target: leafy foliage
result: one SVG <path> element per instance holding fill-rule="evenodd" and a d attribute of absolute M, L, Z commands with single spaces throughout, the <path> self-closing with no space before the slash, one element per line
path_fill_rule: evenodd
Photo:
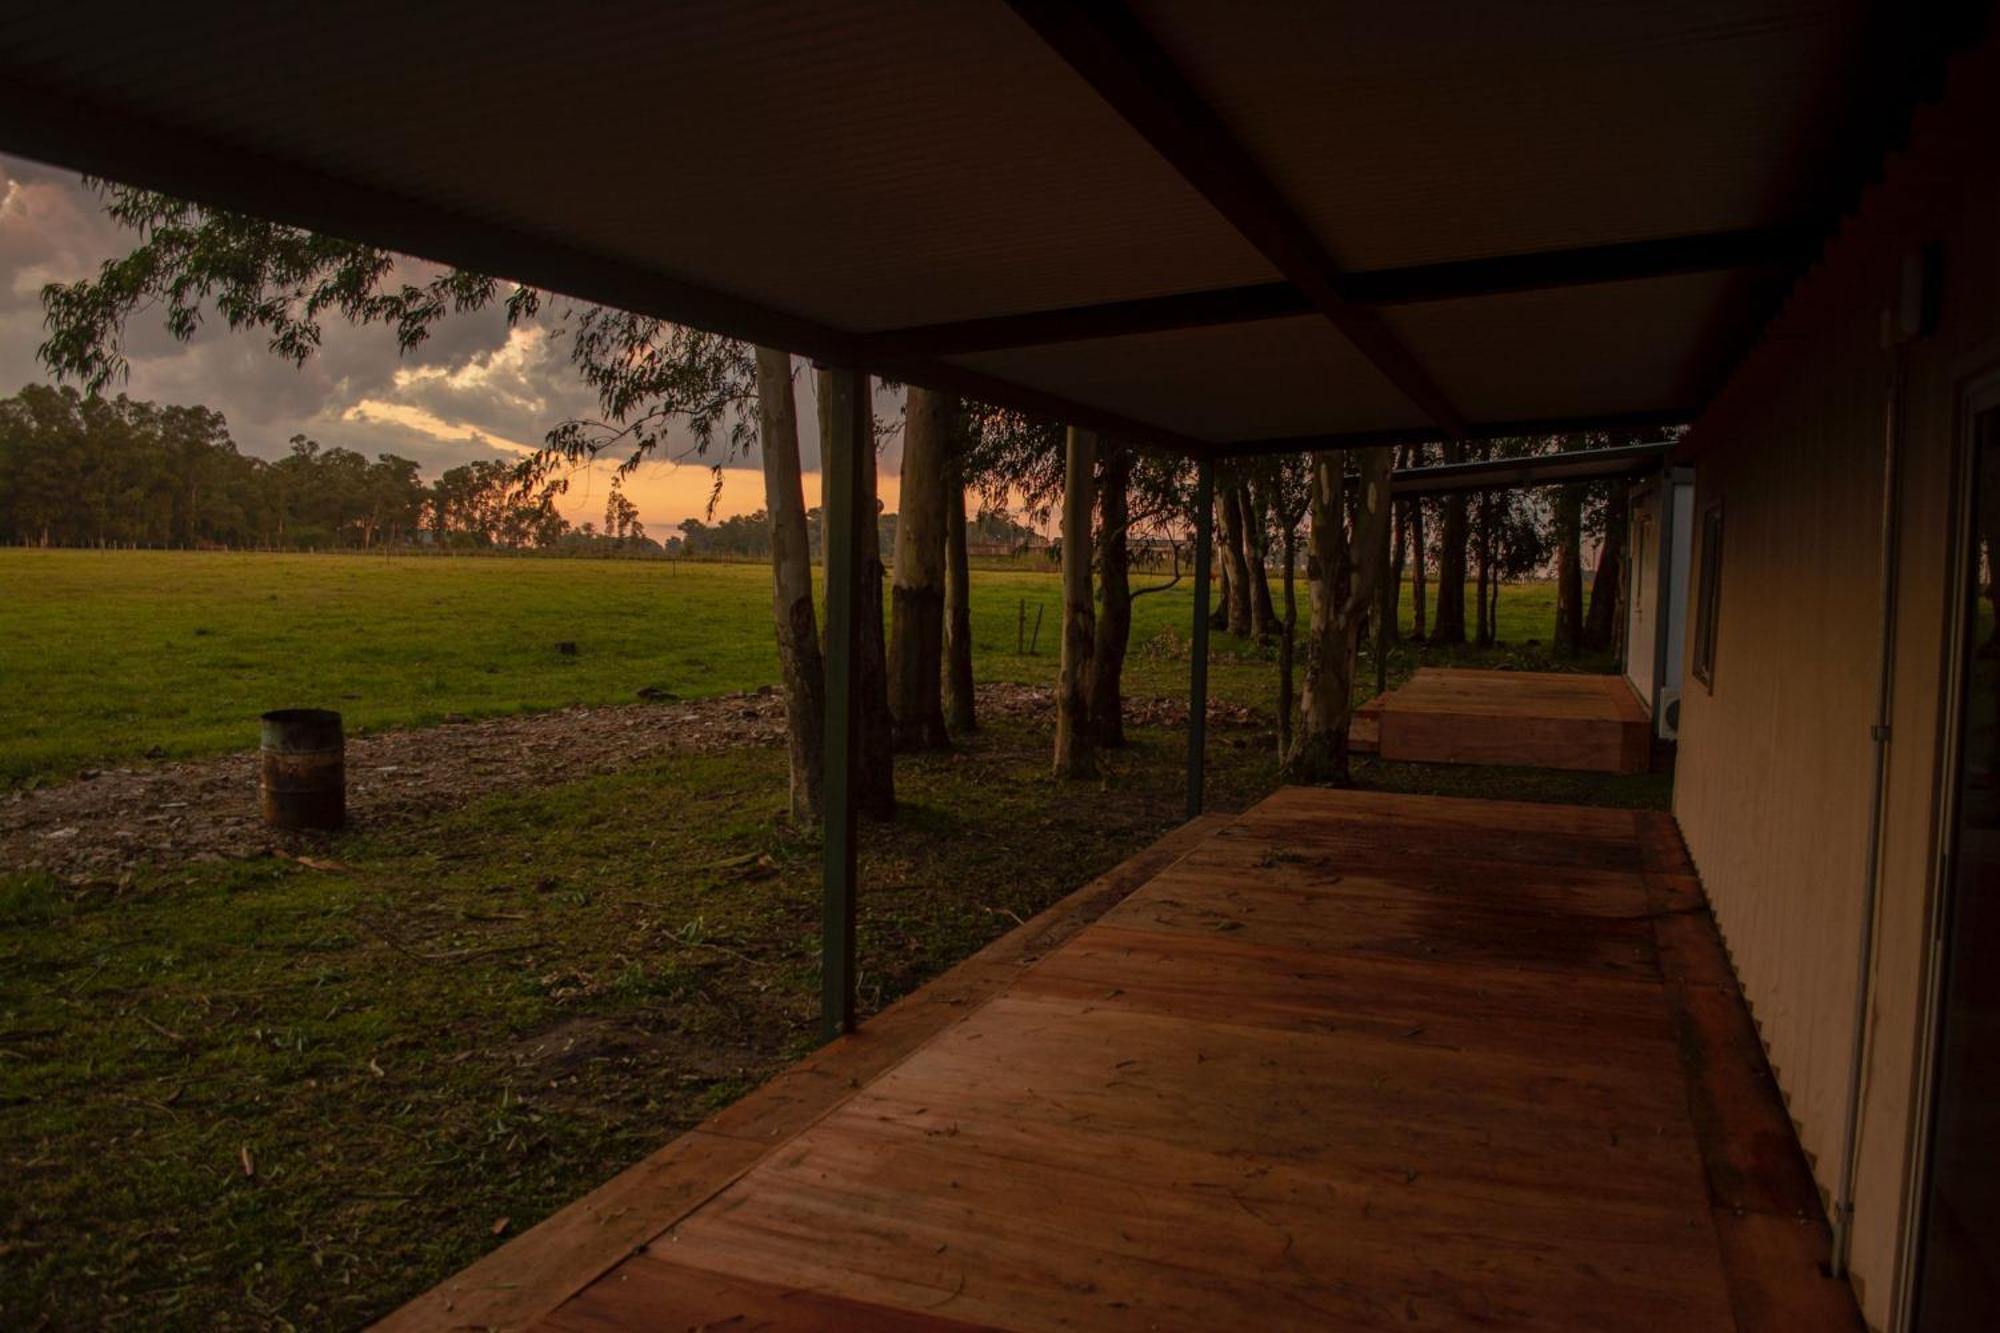
<path fill-rule="evenodd" d="M 42 292 L 48 334 L 37 355 L 59 380 L 76 380 L 94 394 L 129 376 L 123 336 L 132 317 L 159 308 L 171 336 L 189 341 L 212 311 L 234 331 L 261 331 L 275 354 L 301 365 L 320 348 L 327 317 L 390 328 L 403 353 L 421 347 L 441 319 L 503 303 L 510 324 L 536 317 L 553 304 L 557 337 L 567 336 L 571 360 L 599 398 L 600 418 L 559 422 L 548 432 L 543 450 L 516 470 L 519 485 L 560 492 L 565 467 L 615 448 L 627 451 L 620 467 L 627 471 L 662 447 L 676 421 L 688 426 L 701 453 L 719 439 L 735 455 L 756 442 L 754 353 L 748 344 L 623 311 L 559 298 L 486 275 L 411 261 L 387 251 L 111 182 L 93 181 L 110 215 L 139 235 L 130 254 L 104 262 L 95 278 L 46 286 Z"/>
<path fill-rule="evenodd" d="M 133 313 L 163 305 L 167 331 L 183 342 L 193 337 L 211 305 L 233 331 L 265 331 L 272 351 L 300 365 L 320 347 L 322 317 L 333 312 L 354 323 L 392 326 L 404 352 L 419 346 L 442 317 L 483 308 L 501 295 L 500 281 L 455 269 L 434 272 L 418 283 L 401 278 L 404 267 L 387 251 L 111 182 L 92 181 L 112 218 L 138 233 L 140 242 L 129 255 L 104 262 L 96 278 L 45 286 L 43 296 L 49 335 L 37 353 L 58 379 L 77 378 L 94 394 L 129 375 L 122 334 Z M 540 294 L 515 287 L 508 295 L 509 319 L 526 318 L 539 307 Z"/>

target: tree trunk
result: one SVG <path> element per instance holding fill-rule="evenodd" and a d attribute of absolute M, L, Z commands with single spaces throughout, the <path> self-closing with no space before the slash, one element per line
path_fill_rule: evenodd
<path fill-rule="evenodd" d="M 1408 521 L 1412 558 L 1412 582 L 1413 638 L 1422 642 L 1427 636 L 1428 596 L 1428 567 L 1429 555 L 1427 547 L 1425 503 L 1420 497 L 1409 499 Z M 1423 461 L 1423 446 L 1412 446 L 1410 453 L 1411 466 L 1421 466 Z"/>
<path fill-rule="evenodd" d="M 1279 757 L 1281 764 L 1290 753 L 1293 739 L 1294 689 L 1297 613 L 1296 596 L 1297 526 L 1288 522 L 1282 535 L 1282 583 L 1283 617 L 1278 656 L 1279 684 L 1277 705 L 1278 719 Z"/>
<path fill-rule="evenodd" d="M 1481 646 L 1491 646 L 1498 636 L 1490 617 L 1490 596 L 1494 579 L 1493 500 L 1490 492 L 1481 492 L 1478 503 L 1477 572 L 1477 621 L 1475 642 Z"/>
<path fill-rule="evenodd" d="M 941 700 L 945 610 L 945 562 L 948 462 L 954 406 L 949 396 L 913 386 L 907 390 L 895 566 L 893 575 L 889 691 L 895 749 L 908 752 L 949 748 Z"/>
<path fill-rule="evenodd" d="M 823 761 L 824 673 L 816 619 L 790 355 L 785 352 L 759 346 L 756 352 L 759 428 L 771 546 L 776 638 L 787 715 L 791 818 L 800 823 L 816 822 L 820 816 Z"/>
<path fill-rule="evenodd" d="M 946 518 L 947 522 L 944 641 L 946 662 L 944 688 L 946 721 L 951 730 L 964 735 L 977 729 L 974 690 L 967 534 L 962 457 L 959 450 L 963 443 L 955 433 L 946 494 Z"/>
<path fill-rule="evenodd" d="M 1462 492 L 1443 498 L 1438 574 L 1431 641 L 1449 644 L 1463 644 L 1466 640 L 1465 603 L 1468 530 L 1467 500 Z M 1451 464 L 1465 461 L 1464 445 L 1448 441 L 1443 447 L 1444 463 Z"/>
<path fill-rule="evenodd" d="M 1223 537 L 1226 527 L 1225 487 L 1217 486 L 1213 507 L 1213 563 L 1217 584 L 1215 597 L 1209 619 L 1211 629 L 1227 631 L 1229 624 L 1229 611 L 1231 590 L 1227 544 Z"/>
<path fill-rule="evenodd" d="M 1122 748 L 1126 742 L 1122 724 L 1122 671 L 1128 647 L 1132 615 L 1129 570 L 1129 489 L 1132 460 L 1128 446 L 1108 441 L 1103 448 L 1097 548 L 1101 608 L 1096 622 L 1091 667 L 1089 721 L 1099 748 Z"/>
<path fill-rule="evenodd" d="M 1244 540 L 1244 523 L 1240 483 L 1225 483 L 1218 488 L 1219 524 L 1216 533 L 1226 571 L 1224 591 L 1228 632 L 1240 637 L 1247 637 L 1252 629 L 1250 579 Z"/>
<path fill-rule="evenodd" d="M 1620 622 L 1619 607 L 1624 581 L 1624 555 L 1629 515 L 1629 497 L 1621 486 L 1614 485 L 1604 507 L 1602 540 L 1584 621 L 1583 637 L 1585 644 L 1593 650 L 1606 651 L 1615 647 Z"/>
<path fill-rule="evenodd" d="M 860 589 L 855 611 L 860 626 L 858 658 L 854 664 L 857 697 L 856 774 L 855 805 L 863 815 L 887 819 L 894 815 L 894 738 L 887 693 L 883 582 L 885 574 L 880 547 L 876 450 L 874 446 L 871 380 L 865 375 L 855 375 L 854 398 L 836 383 L 842 376 L 823 371 L 818 380 L 821 439 L 833 438 L 837 429 L 833 414 L 852 411 L 855 415 L 859 518 L 856 545 Z"/>
<path fill-rule="evenodd" d="M 1566 485 L 1558 489 L 1555 507 L 1555 527 L 1557 547 L 1557 598 L 1554 646 L 1558 656 L 1573 657 L 1581 650 L 1583 624 L 1580 545 L 1581 533 L 1581 491 L 1577 485 Z"/>
<path fill-rule="evenodd" d="M 1265 559 L 1268 535 L 1267 508 L 1257 488 L 1247 480 L 1237 487 L 1245 556 L 1251 633 L 1260 642 L 1267 642 L 1276 628 L 1277 620 L 1271 597 Z"/>
<path fill-rule="evenodd" d="M 1348 745 L 1360 629 L 1387 567 L 1386 543 L 1393 450 L 1386 445 L 1350 451 L 1359 469 L 1351 539 L 1344 526 L 1347 502 L 1343 452 L 1325 451 L 1313 455 L 1312 526 L 1309 549 L 1312 608 L 1299 732 L 1284 767 L 1289 780 L 1349 783 Z"/>
<path fill-rule="evenodd" d="M 1067 432 L 1065 482 L 1063 498 L 1061 572 L 1064 609 L 1056 719 L 1054 771 L 1058 778 L 1095 777 L 1096 769 L 1089 713 L 1090 670 L 1095 638 L 1091 580 L 1093 491 L 1093 474 L 1097 441 L 1094 433 L 1071 427 Z"/>
<path fill-rule="evenodd" d="M 1393 645 L 1401 641 L 1400 620 L 1401 592 L 1407 564 L 1408 512 L 1410 501 L 1392 502 L 1391 566 L 1386 575 L 1388 587 L 1384 602 L 1385 611 L 1384 636 L 1387 643 Z"/>

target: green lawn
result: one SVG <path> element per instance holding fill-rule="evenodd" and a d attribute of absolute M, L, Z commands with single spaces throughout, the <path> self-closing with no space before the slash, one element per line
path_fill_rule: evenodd
<path fill-rule="evenodd" d="M 83 767 L 144 756 L 179 757 L 254 746 L 258 713 L 279 706 L 339 708 L 355 731 L 568 705 L 632 701 L 646 685 L 687 697 L 745 690 L 776 681 L 767 569 L 759 565 L 575 560 L 0 549 L 0 785 L 64 775 Z M 1056 669 L 1061 591 L 1054 573 L 982 569 L 974 574 L 975 666 L 982 679 L 1050 684 Z M 1189 584 L 1137 601 L 1128 692 L 1180 696 L 1186 689 Z M 1269 709 L 1276 692 L 1270 650 L 1218 635 L 1212 687 L 1217 697 Z M 1501 599 L 1501 636 L 1510 646 L 1548 638 L 1553 622 L 1552 585 L 1508 587 Z M 1022 613 L 1030 628 L 1042 616 L 1037 653 L 1016 653 Z M 576 656 L 558 654 L 558 641 L 575 641 Z"/>

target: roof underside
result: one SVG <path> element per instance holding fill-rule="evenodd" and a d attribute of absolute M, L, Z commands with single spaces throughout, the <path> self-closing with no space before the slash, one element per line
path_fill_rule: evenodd
<path fill-rule="evenodd" d="M 1859 0 L 1585 0 L 1532 6 L 1214 3 L 1141 0 L 1109 26 L 1043 0 L 708 0 L 568 6 L 376 3 L 316 6 L 35 6 L 0 16 L 0 148 L 644 311 L 1167 443 L 1222 445 L 1275 438 L 1480 433 L 1496 423 L 1690 416 L 1717 383 L 1859 179 L 1855 125 L 1899 110 L 1883 93 L 1884 27 Z"/>

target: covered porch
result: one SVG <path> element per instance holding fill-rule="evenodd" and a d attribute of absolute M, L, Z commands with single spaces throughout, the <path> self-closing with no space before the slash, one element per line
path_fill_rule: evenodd
<path fill-rule="evenodd" d="M 397 39 L 305 9 L 49 8 L 7 23 L 0 59 L 0 145 L 50 161 L 770 346 L 817 361 L 840 400 L 822 443 L 827 595 L 824 1050 L 389 1318 L 386 1327 L 1208 1327 L 1855 1328 L 1851 1291 L 1818 1267 L 1829 1249 L 1821 1202 L 1669 815 L 1288 788 L 1238 818 L 1205 817 L 864 1025 L 856 1026 L 856 666 L 869 565 L 856 546 L 874 507 L 870 377 L 946 391 L 1195 460 L 1188 799 L 1202 810 L 1209 538 L 1216 472 L 1262 456 L 1492 439 L 1653 430 L 1771 395 L 1741 369 L 1849 215 L 1984 5 L 1575 5 L 1522 14 L 1418 7 L 840 3 L 788 8 L 702 3 L 602 12 L 446 5 L 397 13 Z M 586 134 L 533 95 L 554 69 L 590 94 Z M 1877 1203 L 1869 1264 L 1883 1293 L 1896 1207 Z M 1893 291 L 1913 338 L 1924 322 L 1921 265 Z M 1758 771 L 1722 754 L 1713 788 Z M 1724 451 L 1777 459 L 1763 433 Z"/>
<path fill-rule="evenodd" d="M 1818 1199 L 1670 816 L 1650 812 L 1286 787 L 1239 817 L 1201 817 L 388 1319 L 384 1329 L 1383 1327 L 1858 1329 L 1848 1287 L 1823 1277 Z"/>

